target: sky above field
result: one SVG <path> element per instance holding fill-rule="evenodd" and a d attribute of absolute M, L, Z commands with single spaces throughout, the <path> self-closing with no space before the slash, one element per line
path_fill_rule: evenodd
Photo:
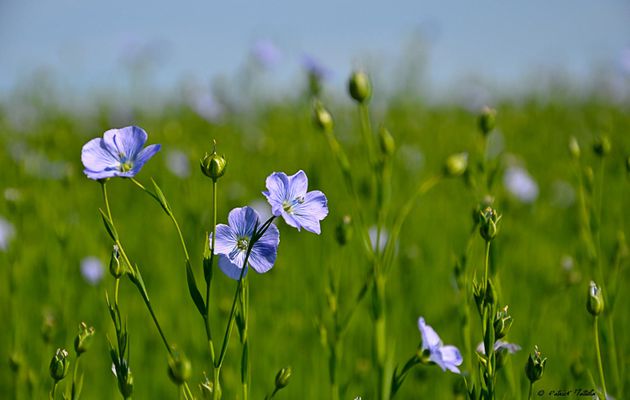
<path fill-rule="evenodd" d="M 276 46 L 279 54 L 267 79 L 286 84 L 298 78 L 303 56 L 309 54 L 331 70 L 333 80 L 343 81 L 352 68 L 366 66 L 393 77 L 408 60 L 419 62 L 426 81 L 439 90 L 473 78 L 497 85 L 517 85 L 535 78 L 538 71 L 555 71 L 579 81 L 593 76 L 594 71 L 630 69 L 630 3 L 626 0 L 532 0 L 515 2 L 505 1 L 358 1 L 336 0 L 303 1 L 287 0 L 248 1 L 173 1 L 0 0 L 0 95 L 5 96 L 17 85 L 32 81 L 34 74 L 44 71 L 70 91 L 87 92 L 127 84 L 134 70 L 150 85 L 167 90 L 177 88 L 183 80 L 211 80 L 218 76 L 234 77 L 252 57 L 252 49 L 263 40 Z"/>

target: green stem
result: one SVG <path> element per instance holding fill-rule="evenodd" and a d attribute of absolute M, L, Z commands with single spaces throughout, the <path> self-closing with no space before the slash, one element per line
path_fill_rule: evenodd
<path fill-rule="evenodd" d="M 484 289 L 484 299 L 487 298 L 488 283 L 489 269 L 489 263 L 490 245 L 491 241 L 486 241 L 485 244 L 484 265 L 484 283 L 483 281 Z"/>
<path fill-rule="evenodd" d="M 73 378 L 71 388 L 71 399 L 73 400 L 78 398 L 78 395 L 76 394 L 77 386 L 77 379 L 78 367 L 80 358 L 80 354 L 77 354 L 76 361 L 74 365 L 73 376 Z"/>
<path fill-rule="evenodd" d="M 371 127 L 371 122 L 369 116 L 369 110 L 366 104 L 360 103 L 358 106 L 359 110 L 361 126 L 361 130 L 365 144 L 367 148 L 368 161 L 372 171 L 376 164 L 375 154 L 374 147 L 374 140 Z"/>
<path fill-rule="evenodd" d="M 215 353 L 214 344 L 212 339 L 210 315 L 210 303 L 211 281 L 209 278 L 206 283 L 206 294 L 205 298 L 206 310 L 205 326 L 209 349 L 213 366 L 215 363 Z M 217 197 L 217 181 L 213 179 L 212 191 L 213 189 L 213 198 L 212 205 L 213 211 L 212 234 L 210 253 L 210 268 L 213 268 L 214 253 L 217 219 L 217 206 L 218 202 Z"/>
<path fill-rule="evenodd" d="M 598 326 L 598 316 L 595 316 L 593 325 L 594 329 L 594 334 L 598 367 L 600 378 L 601 383 L 603 391 L 604 397 L 606 397 L 607 393 L 604 374 L 600 349 L 599 339 Z"/>
<path fill-rule="evenodd" d="M 240 308 L 243 320 L 243 325 L 240 333 L 242 349 L 241 360 L 241 377 L 243 400 L 248 400 L 248 390 L 250 379 L 249 356 L 248 327 L 249 296 L 248 278 L 246 275 L 243 279 L 243 284 L 240 299 Z"/>
<path fill-rule="evenodd" d="M 59 382 L 55 381 L 53 382 L 53 386 L 49 395 L 49 399 L 51 400 L 54 400 L 56 392 L 57 383 Z"/>
<path fill-rule="evenodd" d="M 530 381 L 529 389 L 528 400 L 531 400 L 532 399 L 533 387 L 533 382 Z"/>

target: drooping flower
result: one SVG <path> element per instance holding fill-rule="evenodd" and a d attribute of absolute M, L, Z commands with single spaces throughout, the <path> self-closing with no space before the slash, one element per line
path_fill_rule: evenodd
<path fill-rule="evenodd" d="M 432 327 L 426 324 L 423 317 L 420 317 L 418 321 L 418 325 L 422 336 L 422 349 L 423 355 L 428 355 L 428 360 L 436 364 L 444 371 L 447 369 L 455 373 L 460 373 L 458 366 L 462 364 L 463 359 L 460 352 L 455 346 L 449 345 L 444 346 L 441 339 Z"/>
<path fill-rule="evenodd" d="M 103 277 L 104 273 L 104 268 L 103 264 L 99 258 L 93 256 L 84 258 L 81 262 L 81 273 L 85 280 L 92 285 L 95 285 L 99 283 Z"/>
<path fill-rule="evenodd" d="M 319 235 L 321 231 L 319 221 L 323 220 L 328 214 L 327 199 L 323 193 L 318 190 L 307 192 L 308 183 L 308 179 L 304 171 L 301 170 L 291 176 L 287 176 L 284 172 L 273 172 L 266 180 L 266 185 L 267 191 L 262 192 L 267 199 L 272 208 L 272 212 L 274 216 L 282 216 L 287 224 L 298 229 L 298 232 L 302 228 Z"/>
<path fill-rule="evenodd" d="M 84 172 L 88 178 L 96 180 L 119 176 L 131 178 L 135 176 L 146 162 L 161 149 L 161 145 L 155 144 L 143 148 L 147 138 L 147 133 L 141 128 L 134 126 L 130 126 L 119 129 L 112 129 L 105 132 L 102 138 L 96 138 L 91 140 L 83 146 L 81 157 L 84 168 Z"/>
<path fill-rule="evenodd" d="M 254 209 L 248 206 L 240 208 L 236 208 L 230 211 L 228 218 L 229 225 L 221 224 L 216 225 L 216 235 L 214 253 L 219 255 L 218 265 L 225 274 L 232 279 L 239 280 L 245 262 L 246 254 L 256 227 L 260 228 L 263 223 Z M 279 241 L 279 232 L 275 224 L 270 224 L 267 230 L 252 246 L 248 263 L 257 273 L 264 273 L 272 268 L 276 258 Z M 212 234 L 209 239 L 212 245 Z M 243 274 L 247 273 L 246 269 Z"/>

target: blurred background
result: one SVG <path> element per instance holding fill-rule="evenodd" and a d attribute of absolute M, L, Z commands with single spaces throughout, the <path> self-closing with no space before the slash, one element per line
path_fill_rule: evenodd
<path fill-rule="evenodd" d="M 326 294 L 329 268 L 340 274 L 339 310 L 347 312 L 369 265 L 357 236 L 343 247 L 335 239 L 336 226 L 355 210 L 324 137 L 312 124 L 312 106 L 315 95 L 333 112 L 338 140 L 348 153 L 362 200 L 369 205 L 371 170 L 366 163 L 357 110 L 345 90 L 351 70 L 368 70 L 374 87 L 370 110 L 375 132 L 382 123 L 394 136 L 392 207 L 401 207 L 415 185 L 442 170 L 446 156 L 466 150 L 473 168 L 482 159 L 496 167 L 491 193 L 476 192 L 460 180 L 446 180 L 421 200 L 402 229 L 387 291 L 388 327 L 394 362 L 403 364 L 419 345 L 418 317 L 422 315 L 446 343 L 465 348 L 462 309 L 468 299 L 458 284 L 462 256 L 468 256 L 468 278 L 482 264 L 483 244 L 472 224 L 471 213 L 488 193 L 503 216 L 493 256 L 502 298 L 515 320 L 508 340 L 522 346 L 499 376 L 499 398 L 517 398 L 528 389 L 522 366 L 536 344 L 550 360 L 540 388 L 593 388 L 594 362 L 591 319 L 584 307 L 587 284 L 595 275 L 581 236 L 585 218 L 601 217 L 601 260 L 607 281 L 620 289 L 615 313 L 605 315 L 617 328 L 617 362 L 605 357 L 606 371 L 619 364 L 617 380 L 610 371 L 610 389 L 620 400 L 630 385 L 630 336 L 619 335 L 630 330 L 628 283 L 627 245 L 630 136 L 630 3 L 625 0 L 533 0 L 525 2 L 365 1 L 161 1 L 0 0 L 0 318 L 8 328 L 0 331 L 0 398 L 45 398 L 51 384 L 47 366 L 56 347 L 70 348 L 81 320 L 97 328 L 93 347 L 82 359 L 85 399 L 118 398 L 106 337 L 114 337 L 104 297 L 114 284 L 107 268 L 112 244 L 104 229 L 97 209 L 103 206 L 99 185 L 84 176 L 80 156 L 82 146 L 108 129 L 135 124 L 148 131 L 148 143 L 162 143 L 162 150 L 144 166 L 137 179 L 148 185 L 153 177 L 161 186 L 181 224 L 199 283 L 204 240 L 211 224 L 211 185 L 197 165 L 215 138 L 229 165 L 219 184 L 219 222 L 226 222 L 229 209 L 249 204 L 264 214 L 270 211 L 261 193 L 270 172 L 306 170 L 310 187 L 327 193 L 330 211 L 319 236 L 295 230 L 278 221 L 282 239 L 275 267 L 265 275 L 251 274 L 250 346 L 252 367 L 252 398 L 261 398 L 272 389 L 276 371 L 292 364 L 292 382 L 277 398 L 325 399 L 329 393 L 325 325 L 331 321 Z M 112 179 L 110 187 L 114 217 L 128 252 L 140 267 L 157 314 L 168 337 L 191 358 L 193 369 L 191 386 L 196 391 L 209 365 L 203 324 L 189 298 L 177 236 L 161 209 L 127 180 Z M 178 392 L 166 375 L 166 355 L 137 292 L 126 280 L 121 285 L 121 308 L 129 324 L 136 399 L 175 398 Z M 361 304 L 348 330 L 338 371 L 343 399 L 375 398 L 369 299 Z M 411 374 L 398 398 L 461 399 L 461 378 L 433 367 L 418 367 Z M 235 283 L 217 272 L 214 285 L 213 329 L 222 330 L 228 313 Z M 225 399 L 238 397 L 240 346 L 234 333 L 222 373 Z M 480 134 L 476 117 L 485 104 L 497 109 L 496 128 L 486 136 Z M 604 136 L 611 146 L 605 157 L 591 150 Z M 581 146 L 579 158 L 566 150 L 572 136 Z M 474 340 L 480 336 L 479 320 L 471 318 Z M 603 348 L 610 349 L 611 328 L 603 333 Z M 464 354 L 465 361 L 475 360 L 474 347 Z"/>

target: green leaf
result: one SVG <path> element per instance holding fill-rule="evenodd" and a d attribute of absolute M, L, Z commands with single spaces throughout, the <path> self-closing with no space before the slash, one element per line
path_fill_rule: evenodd
<path fill-rule="evenodd" d="M 99 211 L 106 229 L 109 235 L 114 242 L 118 241 L 118 235 L 113 223 L 109 218 L 103 211 L 103 210 L 99 208 Z"/>
<path fill-rule="evenodd" d="M 189 290 L 190 295 L 198 310 L 202 317 L 206 319 L 206 312 L 205 303 L 198 289 L 195 277 L 194 275 L 189 261 L 187 259 L 186 264 L 186 268 L 187 282 Z"/>
<path fill-rule="evenodd" d="M 163 193 L 161 189 L 152 177 L 151 180 L 154 187 L 155 193 L 154 197 L 160 204 L 163 209 L 169 216 L 173 214 L 172 213 L 170 206 Z"/>

